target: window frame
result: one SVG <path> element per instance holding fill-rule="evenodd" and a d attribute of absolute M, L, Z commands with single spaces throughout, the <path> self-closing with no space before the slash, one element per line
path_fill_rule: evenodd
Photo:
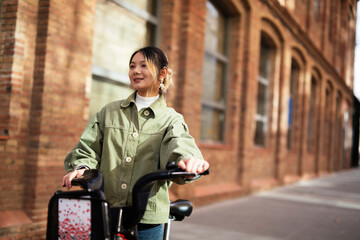
<path fill-rule="evenodd" d="M 331 150 L 330 152 L 332 141 L 332 131 L 328 131 L 328 129 L 332 129 L 333 120 L 331 115 L 332 111 L 333 103 L 333 88 L 329 81 L 326 84 L 325 90 L 324 101 L 324 113 L 325 111 L 323 122 L 323 140 L 322 138 L 323 144 L 323 154 L 328 156 L 326 157 L 331 157 Z"/>
<path fill-rule="evenodd" d="M 10 98 L 12 90 L 12 80 L 11 76 L 6 77 L 0 80 L 0 86 L 1 84 L 0 90 L 4 92 L 3 94 L 2 101 L 3 99 L 2 106 L 0 116 L 0 140 L 8 140 L 9 138 L 10 127 L 10 123 L 9 123 L 11 115 L 10 108 Z M 3 40 L 3 36 L 11 31 L 14 31 L 13 27 L 5 26 L 11 23 L 6 24 L 6 20 L 3 24 L 2 17 L 2 13 L 4 1 L 0 1 L 0 31 L 1 29 L 0 36 Z M 4 41 L 0 40 L 0 53 L 2 57 L 6 48 L 10 48 L 6 45 L 10 45 L 9 46 L 13 44 L 15 45 L 15 40 L 12 41 L 6 44 Z M 0 68 L 3 67 L 4 63 L 3 61 L 0 61 Z M 12 59 L 15 56 L 11 56 Z M 4 29 L 9 29 L 7 30 Z"/>
<path fill-rule="evenodd" d="M 350 100 L 344 98 L 343 103 L 343 109 L 342 130 L 343 134 L 342 143 L 342 159 L 341 157 L 342 163 L 339 169 L 343 169 L 347 167 L 347 165 L 346 164 L 349 156 L 346 154 L 349 154 L 351 150 L 351 141 L 352 133 L 350 124 L 351 120 L 351 107 Z"/>
<path fill-rule="evenodd" d="M 311 77 L 310 86 L 310 91 L 309 100 L 308 98 L 309 107 L 307 113 L 308 116 L 307 123 L 308 124 L 307 129 L 306 149 L 307 153 L 311 154 L 315 154 L 316 150 L 316 138 L 318 134 L 318 129 L 316 129 L 316 124 L 318 120 L 319 115 L 319 111 L 318 106 L 320 99 L 320 86 L 321 76 L 316 73 L 312 73 Z M 313 89 L 313 82 L 314 84 L 314 92 Z"/>
<path fill-rule="evenodd" d="M 222 88 L 224 99 L 224 103 L 222 103 L 212 100 L 205 99 L 201 98 L 201 111 L 205 108 L 209 108 L 216 112 L 220 112 L 224 115 L 223 124 L 219 127 L 222 129 L 222 133 L 219 137 L 220 141 L 208 138 L 202 138 L 202 133 L 200 133 L 200 142 L 204 144 L 226 144 L 226 130 L 225 132 L 227 121 L 226 113 L 227 107 L 227 101 L 226 94 L 228 87 L 229 63 L 230 55 L 229 47 L 231 39 L 230 38 L 231 25 L 231 21 L 229 16 L 225 10 L 219 6 L 216 2 L 212 0 L 207 0 L 206 5 L 209 1 L 224 17 L 225 23 L 225 28 L 224 32 L 225 36 L 224 49 L 224 54 L 219 53 L 212 50 L 206 49 L 205 44 L 204 45 L 204 52 L 205 60 L 206 55 L 212 57 L 210 58 L 215 59 L 216 63 L 220 63 L 224 65 L 224 72 L 222 78 L 223 88 Z M 202 80 L 204 82 L 204 75 Z M 201 113 L 201 120 L 203 117 Z"/>
<path fill-rule="evenodd" d="M 287 142 L 286 146 L 288 151 L 294 151 L 295 147 L 294 142 L 295 144 L 296 127 L 295 129 L 297 116 L 295 109 L 297 109 L 299 98 L 299 93 L 295 90 L 299 87 L 302 69 L 301 64 L 298 59 L 294 56 L 291 57 L 290 76 L 289 86 L 288 113 L 288 119 Z M 290 103 L 291 105 L 291 110 L 290 107 Z"/>
<path fill-rule="evenodd" d="M 312 5 L 312 13 L 313 13 L 312 15 L 315 21 L 315 22 L 319 22 L 320 20 L 321 11 L 321 7 L 322 3 L 320 2 L 323 0 L 313 0 Z"/>
<path fill-rule="evenodd" d="M 342 123 L 343 118 L 342 111 L 342 107 L 343 99 L 342 95 L 340 91 L 337 91 L 336 95 L 335 106 L 335 113 L 334 132 L 334 136 L 333 140 L 334 148 L 334 155 L 333 162 L 334 166 L 333 170 L 339 170 L 340 168 L 340 160 L 342 160 L 342 151 L 343 149 L 341 145 L 342 141 L 342 130 L 343 132 Z"/>
<path fill-rule="evenodd" d="M 257 81 L 256 107 L 254 120 L 255 124 L 254 135 L 253 142 L 255 147 L 264 148 L 268 147 L 269 141 L 268 136 L 268 132 L 270 125 L 270 120 L 272 108 L 272 100 L 271 102 L 273 88 L 272 88 L 273 80 L 274 82 L 275 65 L 278 48 L 276 44 L 274 39 L 265 31 L 261 31 L 260 40 L 259 63 Z M 266 107 L 264 115 L 259 114 L 258 111 L 259 104 L 258 100 L 258 93 L 260 84 L 266 85 L 267 89 L 266 100 L 265 98 Z M 261 56 L 263 56 L 262 51 L 262 46 L 265 46 L 269 52 L 268 59 L 269 63 L 268 68 L 268 77 L 267 79 L 260 75 L 261 60 Z M 263 131 L 263 136 L 262 142 L 256 142 L 257 124 L 258 122 L 265 123 L 265 128 Z"/>

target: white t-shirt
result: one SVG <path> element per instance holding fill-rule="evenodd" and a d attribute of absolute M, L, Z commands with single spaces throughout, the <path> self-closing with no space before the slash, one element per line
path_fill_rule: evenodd
<path fill-rule="evenodd" d="M 144 97 L 140 96 L 137 92 L 136 96 L 135 101 L 138 111 L 139 111 L 143 108 L 147 108 L 148 107 L 156 101 L 159 97 L 159 95 L 158 95 L 154 97 Z"/>

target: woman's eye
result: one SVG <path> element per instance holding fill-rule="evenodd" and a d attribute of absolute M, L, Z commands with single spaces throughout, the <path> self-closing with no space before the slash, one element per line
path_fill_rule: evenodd
<path fill-rule="evenodd" d="M 147 67 L 146 64 L 143 64 L 142 67 L 145 68 Z"/>
<path fill-rule="evenodd" d="M 134 65 L 130 65 L 129 68 L 132 69 L 136 67 Z"/>

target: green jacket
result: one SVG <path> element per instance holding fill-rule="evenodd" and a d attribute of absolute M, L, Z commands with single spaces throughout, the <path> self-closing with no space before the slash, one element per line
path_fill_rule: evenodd
<path fill-rule="evenodd" d="M 139 113 L 135 104 L 135 92 L 126 99 L 114 102 L 107 105 L 90 120 L 83 133 L 78 143 L 66 157 L 64 164 L 66 171 L 70 172 L 80 166 L 85 165 L 92 169 L 100 169 L 104 177 L 104 192 L 111 206 L 127 206 L 132 204 L 132 189 L 136 181 L 145 174 L 164 168 L 169 161 L 178 161 L 192 157 L 204 159 L 194 140 L 189 133 L 188 128 L 182 116 L 173 109 L 167 106 L 163 95 L 148 108 L 142 109 Z M 163 181 L 157 183 L 152 189 L 145 214 L 141 222 L 154 224 L 167 222 L 169 212 L 169 200 L 168 189 L 172 183 Z M 183 179 L 178 179 L 177 183 L 183 184 L 187 181 Z"/>

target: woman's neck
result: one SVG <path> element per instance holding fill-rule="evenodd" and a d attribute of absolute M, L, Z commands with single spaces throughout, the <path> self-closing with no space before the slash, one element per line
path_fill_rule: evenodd
<path fill-rule="evenodd" d="M 146 97 L 142 96 L 137 93 L 136 95 L 135 102 L 137 106 L 139 112 L 142 108 L 146 108 L 153 104 L 159 97 L 160 95 L 155 96 L 151 97 Z"/>

